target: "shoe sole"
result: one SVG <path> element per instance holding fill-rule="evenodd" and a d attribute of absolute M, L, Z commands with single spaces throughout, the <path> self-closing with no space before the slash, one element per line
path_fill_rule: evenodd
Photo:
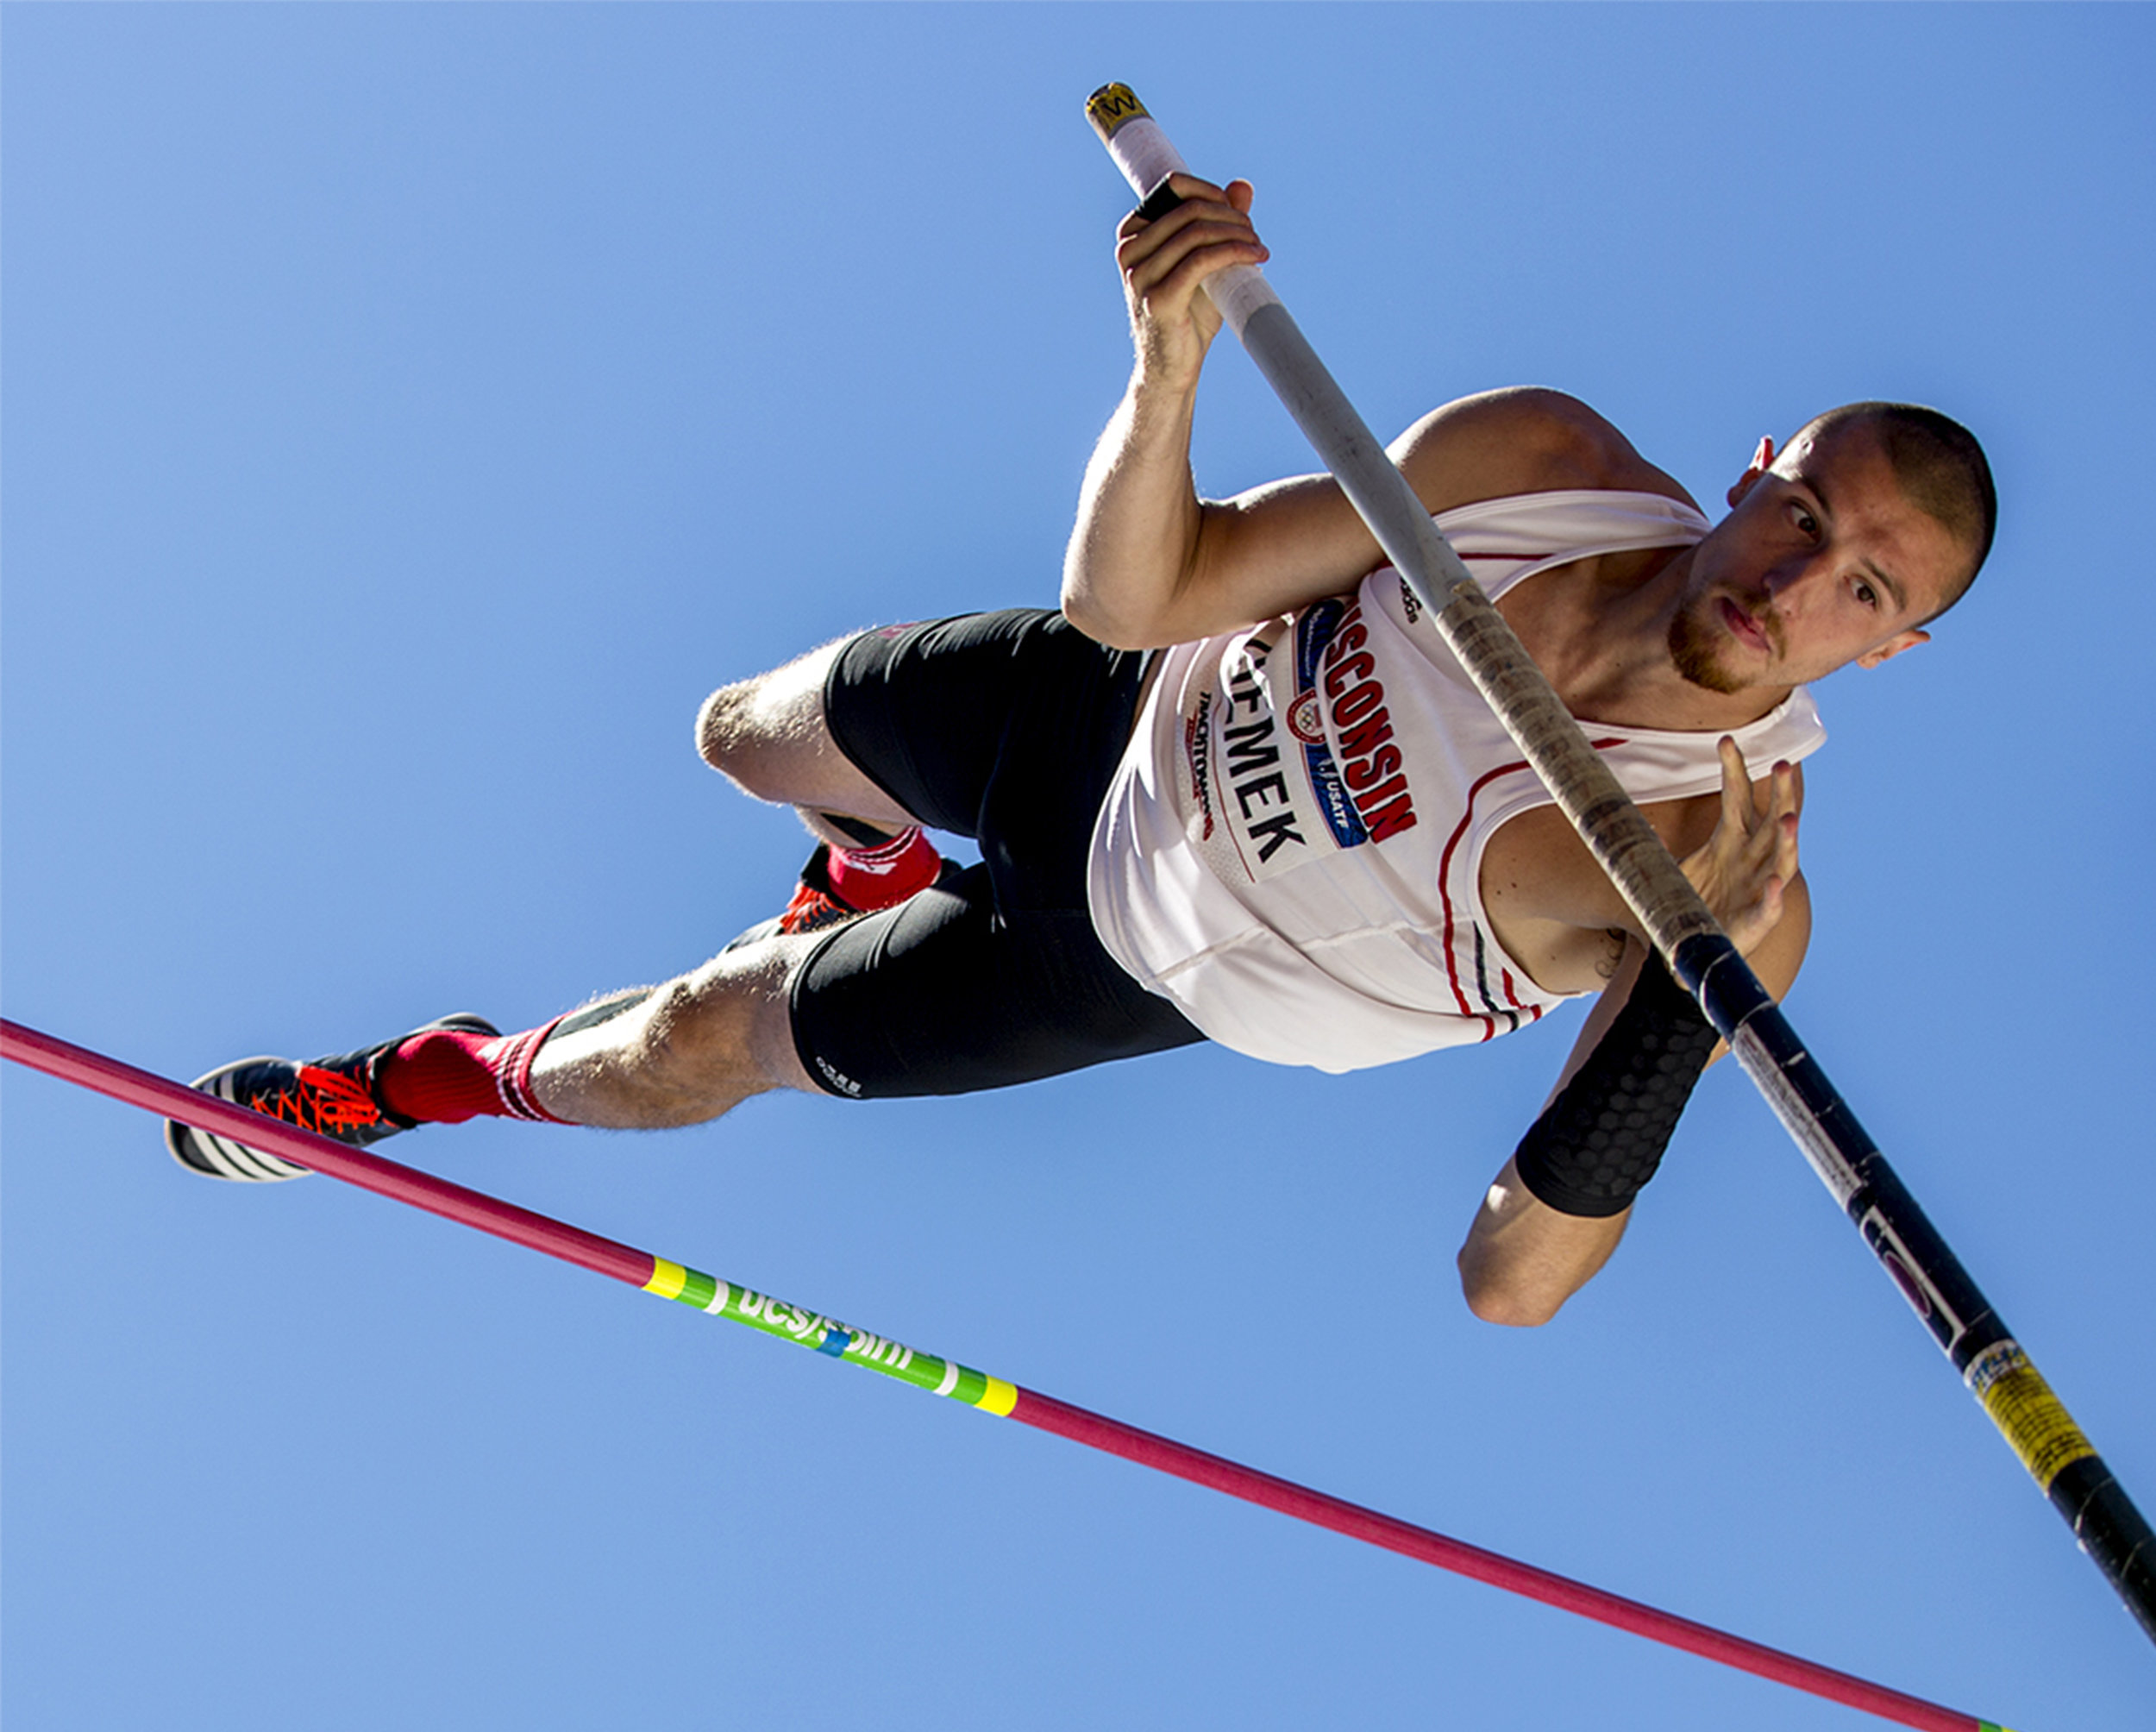
<path fill-rule="evenodd" d="M 308 1176 L 308 1169 L 210 1132 L 168 1119 L 165 1127 L 165 1140 L 172 1158 L 188 1170 L 203 1176 L 230 1181 L 260 1183 L 277 1182 Z M 204 1075 L 190 1086 L 232 1104 L 239 1104 L 230 1089 L 231 1078 L 254 1064 L 286 1062 L 273 1055 L 259 1055 L 254 1057 L 229 1064 Z"/>

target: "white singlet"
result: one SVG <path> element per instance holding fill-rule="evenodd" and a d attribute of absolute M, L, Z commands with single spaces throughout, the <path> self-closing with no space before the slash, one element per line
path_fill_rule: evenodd
<path fill-rule="evenodd" d="M 1088 866 L 1094 927 L 1112 955 L 1142 984 L 1174 1001 L 1209 1038 L 1257 1058 L 1343 1072 L 1489 1039 L 1536 1019 L 1568 996 L 1541 989 L 1491 936 L 1478 892 L 1483 847 L 1505 821 L 1551 800 L 1392 567 L 1365 577 L 1352 597 L 1328 599 L 1260 625 L 1167 650 L 1095 826 Z M 1600 553 L 1696 543 L 1710 527 L 1696 509 L 1660 495 L 1582 489 L 1488 500 L 1437 515 L 1435 521 L 1493 599 L 1545 570 Z M 1588 736 L 1636 801 L 1709 794 L 1721 784 L 1715 733 L 1589 725 Z M 1733 733 L 1751 767 L 1801 760 L 1825 741 L 1811 697 L 1801 687 L 1767 716 Z"/>

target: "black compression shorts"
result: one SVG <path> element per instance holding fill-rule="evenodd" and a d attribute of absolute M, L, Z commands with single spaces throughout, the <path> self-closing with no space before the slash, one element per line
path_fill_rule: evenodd
<path fill-rule="evenodd" d="M 790 998 L 794 1039 L 807 1071 L 830 1092 L 850 1098 L 959 1094 L 1005 1086 L 1194 1042 L 1204 1038 L 1170 1003 L 1140 987 L 1100 946 L 1087 912 L 1087 864 L 1094 823 L 1133 723 L 1145 657 L 1100 646 L 1051 612 L 1012 610 L 862 633 L 842 650 L 825 684 L 825 719 L 846 756 L 925 826 L 977 839 L 982 863 L 896 907 L 838 926 L 797 971 Z"/>

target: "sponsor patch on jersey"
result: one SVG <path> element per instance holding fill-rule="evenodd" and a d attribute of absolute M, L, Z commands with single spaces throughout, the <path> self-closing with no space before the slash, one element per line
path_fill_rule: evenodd
<path fill-rule="evenodd" d="M 1290 730 L 1304 744 L 1306 769 L 1323 819 L 1337 845 L 1344 850 L 1362 845 L 1369 835 L 1350 799 L 1324 731 L 1324 704 L 1317 688 L 1319 667 L 1349 606 L 1342 599 L 1333 599 L 1315 603 L 1299 617 L 1296 627 L 1296 696 L 1288 712 Z"/>
<path fill-rule="evenodd" d="M 1418 821 L 1413 795 L 1406 777 L 1404 752 L 1395 738 L 1384 685 L 1380 678 L 1358 599 L 1345 608 L 1322 656 L 1318 687 L 1326 707 L 1339 777 L 1355 814 L 1371 838 L 1380 842 L 1413 827 Z"/>
<path fill-rule="evenodd" d="M 1200 840 L 1212 838 L 1215 827 L 1211 779 L 1211 739 L 1210 725 L 1213 700 L 1211 691 L 1201 692 L 1195 711 L 1185 720 L 1184 744 L 1187 767 L 1191 779 L 1193 800 L 1201 818 Z"/>

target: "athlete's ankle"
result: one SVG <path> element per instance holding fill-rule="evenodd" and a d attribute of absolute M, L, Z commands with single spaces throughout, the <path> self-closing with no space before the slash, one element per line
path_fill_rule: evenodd
<path fill-rule="evenodd" d="M 540 1104 L 531 1087 L 531 1068 L 540 1047 L 563 1019 L 559 1018 L 536 1027 L 510 1035 L 492 1037 L 454 1029 L 425 1030 L 411 1036 L 381 1058 L 373 1081 L 378 1097 L 390 1112 L 417 1123 L 461 1123 L 477 1116 L 499 1116 L 556 1123 L 568 1122 Z"/>

